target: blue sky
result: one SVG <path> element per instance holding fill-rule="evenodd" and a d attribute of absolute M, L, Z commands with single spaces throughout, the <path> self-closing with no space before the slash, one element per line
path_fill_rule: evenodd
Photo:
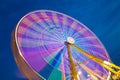
<path fill-rule="evenodd" d="M 43 10 L 41 9 L 53 10 L 64 13 L 78 20 L 84 24 L 95 33 L 102 42 L 109 54 L 111 59 L 115 64 L 120 65 L 120 0 L 0 0 L 0 76 L 1 80 L 27 80 L 22 75 L 19 70 L 14 60 L 14 58 L 11 49 L 11 35 L 12 31 L 15 27 L 20 18 L 29 12 L 36 10 Z"/>

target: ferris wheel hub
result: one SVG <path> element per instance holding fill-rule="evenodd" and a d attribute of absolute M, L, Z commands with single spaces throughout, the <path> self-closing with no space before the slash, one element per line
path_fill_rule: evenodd
<path fill-rule="evenodd" d="M 68 43 L 73 44 L 74 44 L 75 41 L 74 38 L 70 37 L 68 37 L 67 40 Z"/>

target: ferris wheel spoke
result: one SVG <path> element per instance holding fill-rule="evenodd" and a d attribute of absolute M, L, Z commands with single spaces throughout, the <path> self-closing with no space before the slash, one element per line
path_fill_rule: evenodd
<path fill-rule="evenodd" d="M 68 29 L 69 25 L 67 24 L 68 22 L 67 21 L 67 17 L 62 17 L 64 16 L 60 17 L 60 19 L 62 22 L 63 32 L 65 39 L 67 38 L 68 34 Z"/>
<path fill-rule="evenodd" d="M 63 46 L 53 46 L 53 47 L 51 46 L 51 47 L 47 47 L 47 49 L 43 47 L 43 51 L 45 51 L 46 53 L 42 54 L 43 58 L 45 58 L 48 57 L 47 59 L 49 60 L 51 60 L 51 58 L 53 58 L 53 56 L 50 55 L 52 53 L 52 55 L 55 55 L 56 54 L 57 55 L 57 51 L 58 51 L 63 48 Z M 41 50 L 42 53 L 43 53 Z M 51 52 L 51 53 L 48 52 Z M 50 56 L 50 57 L 49 57 Z"/>
<path fill-rule="evenodd" d="M 50 18 L 47 19 L 46 20 L 45 18 L 44 23 L 46 23 L 46 27 L 47 25 L 50 29 L 52 24 L 53 25 L 54 25 L 52 21 L 51 22 Z M 56 33 L 52 34 L 53 35 L 57 35 L 55 36 L 59 39 L 61 39 L 58 34 L 54 34 Z M 46 16 L 48 16 L 44 13 L 44 12 L 40 14 Z M 53 26 L 52 25 L 52 27 L 53 27 Z M 52 33 L 52 32 L 51 31 L 51 33 Z"/>
<path fill-rule="evenodd" d="M 49 36 L 54 38 L 59 39 L 56 35 L 54 36 L 53 37 L 54 34 L 49 31 L 49 28 L 41 27 L 42 26 L 49 26 L 44 23 L 46 22 L 39 22 L 36 24 L 32 26 L 38 27 L 37 26 L 39 27 L 35 30 L 39 33 L 37 34 L 41 34 L 45 36 Z M 46 34 L 49 33 L 51 34 Z"/>
<path fill-rule="evenodd" d="M 60 24 L 61 32 L 63 36 L 64 39 L 66 39 L 67 34 L 66 30 L 67 32 L 66 27 L 67 29 L 67 18 L 65 16 L 58 14 L 53 13 L 53 18 L 56 18 L 54 20 L 56 23 L 56 25 L 59 25 L 57 24 L 58 22 Z M 58 16 L 58 17 L 57 18 L 57 16 Z"/>
<path fill-rule="evenodd" d="M 47 24 L 47 22 L 45 22 L 45 19 L 48 19 L 48 16 L 44 17 L 46 18 L 41 17 L 41 15 L 39 16 L 38 14 L 36 15 L 33 14 L 31 17 L 36 19 L 33 20 L 36 20 L 37 18 L 37 23 L 32 26 L 36 26 L 35 27 L 31 27 L 34 29 L 39 32 L 43 32 L 47 31 L 46 28 L 47 27 L 48 29 L 49 27 Z M 44 27 L 45 25 L 46 27 Z M 41 31 L 40 29 L 41 27 Z M 35 17 L 32 17 L 33 16 Z"/>
<path fill-rule="evenodd" d="M 75 32 L 72 36 L 76 41 L 76 42 L 80 39 L 84 37 L 84 36 L 79 33 Z"/>
<path fill-rule="evenodd" d="M 83 36 L 79 38 L 76 38 L 77 43 L 78 42 L 86 40 L 95 40 L 97 38 L 92 36 L 85 37 Z"/>
<path fill-rule="evenodd" d="M 63 36 L 63 38 L 65 38 L 64 29 L 64 23 L 62 22 L 66 22 L 66 20 L 62 15 L 58 15 L 58 16 L 59 16 L 61 17 L 57 17 L 57 16 L 57 14 L 54 14 L 53 12 L 52 17 L 54 21 L 54 24 L 59 27 L 62 31 L 61 32 Z M 64 20 L 62 19 L 64 18 Z"/>
<path fill-rule="evenodd" d="M 103 49 L 103 47 L 99 45 L 90 44 L 86 44 L 80 43 L 81 44 L 77 44 L 80 45 L 82 47 L 87 47 L 96 48 Z"/>
<path fill-rule="evenodd" d="M 72 22 L 72 24 L 68 27 L 70 27 L 68 31 L 69 36 L 74 36 L 72 35 L 76 33 L 76 29 L 75 31 L 77 24 L 76 22 Z"/>
<path fill-rule="evenodd" d="M 68 32 L 68 36 L 73 36 L 71 35 L 75 33 L 75 29 L 74 31 L 71 27 L 70 30 Z"/>
<path fill-rule="evenodd" d="M 55 49 L 55 51 L 52 51 L 51 54 L 50 54 L 44 58 L 49 62 L 53 60 L 51 59 L 56 59 L 55 56 L 57 56 L 58 52 L 59 52 L 64 48 L 62 47 L 60 48 Z M 61 55 L 63 54 L 62 52 Z"/>
<path fill-rule="evenodd" d="M 29 29 L 28 28 L 26 32 L 26 28 L 22 27 L 21 26 L 22 31 L 17 33 L 28 36 L 35 38 L 36 38 L 40 37 L 38 35 L 38 33 L 37 33 L 33 30 Z"/>
<path fill-rule="evenodd" d="M 46 33 L 47 32 L 48 33 L 49 30 L 48 30 L 48 27 L 47 27 L 48 26 L 47 23 L 45 21 L 39 21 L 36 24 L 33 25 L 34 27 L 32 27 L 34 30 L 36 30 L 36 32 L 37 32 L 41 34 L 41 33 Z M 34 15 L 35 17 L 37 17 L 37 15 Z M 43 26 L 46 26 L 46 27 Z M 40 18 L 41 19 L 41 18 Z M 47 27 L 47 28 L 46 28 Z M 44 35 L 45 35 L 45 34 Z M 52 34 L 53 35 L 53 34 Z M 51 37 L 52 37 L 52 36 Z"/>
<path fill-rule="evenodd" d="M 50 34 L 48 35 L 51 35 L 55 37 L 55 38 L 59 40 L 61 39 L 57 36 L 59 35 L 56 35 L 56 34 L 49 31 L 49 28 L 45 28 L 44 27 L 43 32 L 45 31 L 45 32 Z M 44 26 L 43 22 L 41 25 Z M 45 25 L 48 26 L 50 25 Z"/>
<path fill-rule="evenodd" d="M 25 47 L 29 47 L 27 48 L 32 47 L 42 46 L 44 45 L 39 42 L 41 41 L 39 40 L 27 39 L 25 38 L 20 41 L 22 46 Z M 48 43 L 46 44 L 48 45 L 62 45 L 60 44 L 56 41 L 52 42 L 54 41 L 44 39 L 40 39 L 43 40 L 47 40 L 44 42 L 50 42 Z"/>
<path fill-rule="evenodd" d="M 23 38 L 35 40 L 41 40 L 38 38 L 32 37 L 28 35 L 19 33 L 18 34 L 17 36 L 22 39 Z"/>
<path fill-rule="evenodd" d="M 44 35 L 49 38 L 53 38 L 55 41 L 56 39 L 54 39 L 54 37 L 55 36 L 52 36 L 48 34 L 48 35 L 44 33 L 39 33 L 35 34 L 34 32 L 28 30 L 26 33 L 18 33 L 18 35 L 17 36 L 21 38 L 24 38 L 36 40 L 44 40 L 42 38 L 43 36 L 42 35 Z M 37 35 L 38 34 L 39 34 L 41 35 Z"/>
<path fill-rule="evenodd" d="M 57 54 L 50 62 L 50 64 L 56 67 L 57 69 L 59 67 L 62 61 L 63 49 L 61 49 Z"/>

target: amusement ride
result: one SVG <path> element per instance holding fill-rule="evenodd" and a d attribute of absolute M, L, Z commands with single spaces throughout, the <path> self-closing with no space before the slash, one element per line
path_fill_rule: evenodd
<path fill-rule="evenodd" d="M 112 63 L 108 54 L 106 50 L 100 41 L 90 29 L 89 29 L 83 24 L 77 20 L 67 15 L 55 11 L 47 10 L 37 10 L 39 11 L 34 11 L 29 13 L 22 18 L 18 23 L 12 35 L 12 48 L 16 62 L 20 69 L 29 80 L 120 80 L 120 67 Z"/>

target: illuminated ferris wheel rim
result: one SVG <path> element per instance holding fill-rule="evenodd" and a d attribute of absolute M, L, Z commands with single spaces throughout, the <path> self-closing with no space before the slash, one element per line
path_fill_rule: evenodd
<path fill-rule="evenodd" d="M 27 16 L 36 12 L 46 12 L 46 11 L 55 13 L 60 14 L 72 19 L 73 20 L 82 25 L 89 31 L 93 34 L 94 38 L 95 36 L 98 41 L 99 41 L 103 48 L 105 52 L 108 59 L 110 59 L 108 54 L 103 45 L 101 42 L 92 31 L 83 24 L 77 20 L 69 16 L 62 13 L 56 12 L 57 11 L 45 10 L 36 10 L 38 11 L 34 11 L 27 14 L 23 17 L 21 18 L 16 27 L 15 32 L 15 37 L 16 43 L 19 53 L 26 63 L 30 66 L 30 65 L 26 60 L 23 55 L 20 49 L 18 42 L 17 34 L 19 25 L 22 20 Z M 67 42 L 74 43 L 75 42 L 73 38 L 72 37 L 68 37 L 67 40 Z M 32 68 L 32 67 L 31 66 L 31 68 Z"/>
<path fill-rule="evenodd" d="M 56 11 L 48 10 L 35 10 L 37 11 L 32 11 L 27 14 L 21 18 L 16 27 L 15 32 L 15 37 L 17 46 L 19 50 L 21 56 L 24 58 L 21 53 L 21 51 L 20 51 L 18 42 L 17 37 L 17 33 L 20 22 L 27 16 L 36 12 L 47 12 L 45 11 L 56 13 L 63 15 L 72 19 L 78 23 L 82 25 L 89 31 L 93 34 L 94 38 L 95 36 L 96 38 L 100 43 L 105 51 L 110 62 L 110 58 L 108 54 L 108 53 L 102 43 L 94 33 L 87 27 L 85 26 L 87 25 L 85 25 L 72 17 L 62 13 Z M 69 38 L 69 37 L 68 36 L 68 38 Z"/>

